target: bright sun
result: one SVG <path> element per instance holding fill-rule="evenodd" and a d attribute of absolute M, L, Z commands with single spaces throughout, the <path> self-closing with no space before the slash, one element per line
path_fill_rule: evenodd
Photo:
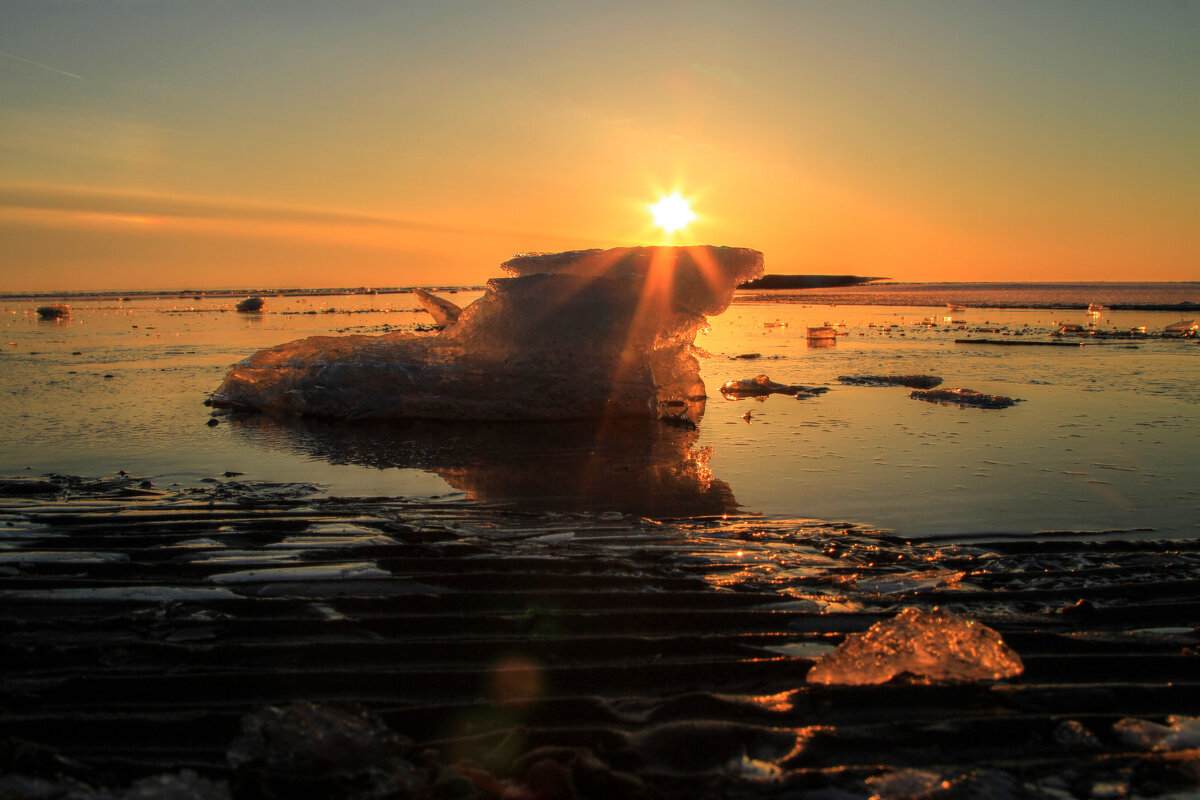
<path fill-rule="evenodd" d="M 682 229 L 695 219 L 696 215 L 691 209 L 688 202 L 676 192 L 661 199 L 649 208 L 656 224 L 667 232 L 671 233 Z"/>

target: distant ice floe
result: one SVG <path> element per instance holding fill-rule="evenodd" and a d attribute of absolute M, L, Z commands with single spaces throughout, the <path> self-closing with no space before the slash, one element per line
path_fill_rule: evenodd
<path fill-rule="evenodd" d="M 261 297 L 254 296 L 242 300 L 236 304 L 236 310 L 240 312 L 254 313 L 263 311 L 265 306 L 265 300 Z"/>
<path fill-rule="evenodd" d="M 696 421 L 706 396 L 692 342 L 707 317 L 726 311 L 738 284 L 763 275 L 763 253 L 745 248 L 697 246 L 693 247 L 632 247 L 517 256 L 500 266 L 513 277 L 490 279 L 485 295 L 461 310 L 445 302 L 435 307 L 444 330 L 434 335 L 394 333 L 377 336 L 316 336 L 262 350 L 235 365 L 210 400 L 215 407 L 345 419 L 557 420 L 611 417 L 659 417 Z"/>
<path fill-rule="evenodd" d="M 70 306 L 66 304 L 48 304 L 50 305 L 41 306 L 36 309 L 39 318 L 47 320 L 57 320 L 69 318 L 71 311 Z"/>

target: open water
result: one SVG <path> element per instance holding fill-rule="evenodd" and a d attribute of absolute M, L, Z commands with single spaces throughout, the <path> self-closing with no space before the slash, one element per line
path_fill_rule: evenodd
<path fill-rule="evenodd" d="M 655 425 L 425 423 L 370 425 L 213 417 L 203 403 L 232 364 L 260 348 L 315 334 L 386 332 L 427 322 L 411 295 L 403 293 L 268 296 L 266 314 L 239 314 L 232 309 L 240 296 L 147 295 L 68 298 L 74 312 L 65 321 L 41 321 L 34 309 L 51 299 L 4 298 L 0 362 L 0 476 L 109 475 L 122 470 L 163 486 L 229 479 L 320 483 L 332 494 L 393 496 L 570 512 L 640 514 L 654 517 L 747 513 L 773 518 L 845 521 L 922 537 L 966 538 L 994 534 L 1196 538 L 1200 524 L 1200 342 L 1153 337 L 1164 326 L 1199 314 L 1183 304 L 1200 302 L 1200 284 L 899 284 L 813 292 L 743 294 L 696 341 L 711 356 L 702 363 L 710 401 L 696 432 Z M 908 388 L 841 385 L 840 375 L 939 374 L 945 384 L 1020 399 L 1012 408 L 989 411 L 910 400 Z M 1094 340 L 1078 347 L 969 345 L 955 339 L 1048 340 L 1059 323 L 1092 324 L 1103 332 L 1146 326 L 1150 338 Z M 757 376 L 830 389 L 817 397 L 726 401 L 717 390 L 723 382 Z M 805 328 L 829 323 L 840 333 L 831 346 L 810 345 Z M 1082 310 L 1091 302 L 1114 306 L 1179 306 L 1169 310 L 1104 310 L 1096 318 Z M 478 295 L 464 290 L 448 298 L 464 305 Z M 950 311 L 947 302 L 974 306 Z"/>

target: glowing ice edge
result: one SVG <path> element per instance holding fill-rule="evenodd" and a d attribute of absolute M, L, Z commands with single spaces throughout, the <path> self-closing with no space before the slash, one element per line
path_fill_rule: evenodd
<path fill-rule="evenodd" d="M 763 275 L 763 253 L 745 248 L 697 246 L 693 247 L 632 247 L 517 256 L 500 266 L 513 277 L 490 279 L 486 292 L 436 335 L 393 333 L 377 336 L 315 336 L 265 349 L 234 365 L 210 400 L 216 408 L 351 419 L 395 419 L 404 418 L 502 420 L 677 416 L 688 404 L 703 403 L 705 392 L 693 343 L 706 318 L 726 311 L 738 284 Z"/>
<path fill-rule="evenodd" d="M 969 682 L 1006 679 L 1022 674 L 1024 667 L 1019 655 L 1006 645 L 996 631 L 976 621 L 935 608 L 928 610 L 906 608 L 893 618 L 876 623 L 867 632 L 849 636 L 834 652 L 819 659 L 808 673 L 806 680 L 810 683 L 842 685 L 864 685 L 881 684 L 903 674 L 923 682 Z"/>

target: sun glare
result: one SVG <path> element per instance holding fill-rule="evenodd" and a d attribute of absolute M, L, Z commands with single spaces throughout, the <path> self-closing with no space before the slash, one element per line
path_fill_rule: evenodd
<path fill-rule="evenodd" d="M 695 219 L 696 215 L 691 209 L 688 202 L 677 193 L 661 198 L 656 204 L 651 205 L 649 209 L 656 224 L 669 234 L 682 229 Z"/>

